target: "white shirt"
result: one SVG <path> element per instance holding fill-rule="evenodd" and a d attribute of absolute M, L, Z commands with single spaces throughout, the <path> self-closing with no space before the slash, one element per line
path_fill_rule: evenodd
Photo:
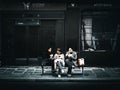
<path fill-rule="evenodd" d="M 59 59 L 64 60 L 64 54 L 59 54 L 61 55 L 55 54 L 54 57 L 54 59 Z"/>

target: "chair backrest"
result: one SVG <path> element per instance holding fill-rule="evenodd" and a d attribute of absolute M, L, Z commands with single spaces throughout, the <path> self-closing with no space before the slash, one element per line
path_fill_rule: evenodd
<path fill-rule="evenodd" d="M 85 65 L 85 63 L 84 58 L 80 58 L 77 60 L 81 63 L 78 64 L 81 66 Z"/>

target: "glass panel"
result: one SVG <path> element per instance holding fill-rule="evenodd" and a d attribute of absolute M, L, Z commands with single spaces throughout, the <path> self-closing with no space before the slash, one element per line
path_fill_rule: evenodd
<path fill-rule="evenodd" d="M 82 36 L 81 34 L 82 38 L 81 36 L 82 40 L 82 50 L 85 51 L 91 48 L 91 50 L 93 46 L 92 39 L 92 18 L 84 17 L 86 18 L 83 18 L 82 22 L 83 20 L 82 31 Z"/>
<path fill-rule="evenodd" d="M 82 23 L 81 36 L 82 50 L 85 51 L 111 51 L 115 50 L 118 46 L 118 40 L 120 33 L 120 16 L 119 18 L 120 13 L 116 11 L 117 12 L 109 11 L 93 11 L 89 12 L 85 11 L 83 14 Z"/>

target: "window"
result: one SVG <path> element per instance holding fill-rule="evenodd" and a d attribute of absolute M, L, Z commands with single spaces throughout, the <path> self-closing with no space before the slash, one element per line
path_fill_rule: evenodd
<path fill-rule="evenodd" d="M 82 22 L 81 36 L 82 50 L 85 51 L 111 51 L 115 50 L 115 49 L 117 46 L 118 35 L 120 34 L 120 28 L 119 30 L 120 26 L 120 18 L 118 17 L 120 13 L 116 12 L 102 11 L 92 11 L 90 12 L 85 12 L 83 13 Z"/>

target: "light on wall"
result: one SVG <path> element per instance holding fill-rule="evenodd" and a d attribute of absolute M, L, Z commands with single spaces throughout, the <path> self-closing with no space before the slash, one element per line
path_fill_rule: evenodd
<path fill-rule="evenodd" d="M 76 5 L 73 3 L 71 3 L 71 6 L 74 7 Z"/>

